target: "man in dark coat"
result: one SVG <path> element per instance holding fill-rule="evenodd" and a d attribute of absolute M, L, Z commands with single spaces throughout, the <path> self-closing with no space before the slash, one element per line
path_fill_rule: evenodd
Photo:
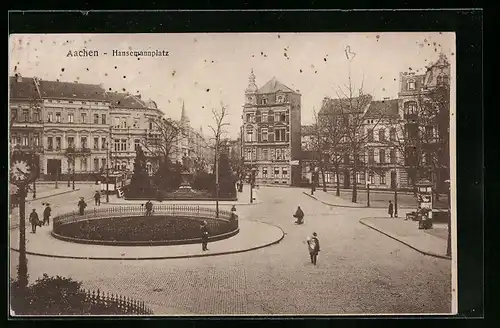
<path fill-rule="evenodd" d="M 146 209 L 146 216 L 150 216 L 152 215 L 153 205 L 151 201 L 149 200 L 148 201 L 145 205 Z"/>
<path fill-rule="evenodd" d="M 308 240 L 307 241 L 310 255 L 311 263 L 315 265 L 316 265 L 317 260 L 317 256 L 320 250 L 320 246 L 319 241 L 317 237 L 317 233 L 315 232 L 314 232 L 312 237 L 308 238 Z"/>
<path fill-rule="evenodd" d="M 44 226 L 46 222 L 48 226 L 49 224 L 50 226 L 50 222 L 51 210 L 50 204 L 46 203 L 46 206 L 43 213 L 43 224 Z"/>
<path fill-rule="evenodd" d="M 32 229 L 32 233 L 36 233 L 36 228 L 39 224 L 41 227 L 41 223 L 40 221 L 37 212 L 36 214 L 36 209 L 33 209 L 32 213 L 30 214 L 29 221 L 31 223 Z"/>
<path fill-rule="evenodd" d="M 79 215 L 84 215 L 84 211 L 87 205 L 86 202 L 85 202 L 83 197 L 81 197 L 79 202 L 78 203 L 79 211 Z"/>
<path fill-rule="evenodd" d="M 201 224 L 200 229 L 202 244 L 202 251 L 206 251 L 208 250 L 207 246 L 208 242 L 209 230 L 208 232 L 207 222 L 205 221 L 204 220 Z"/>
<path fill-rule="evenodd" d="M 392 219 L 393 216 L 394 210 L 394 208 L 393 204 L 391 200 L 389 200 L 388 213 Z"/>
<path fill-rule="evenodd" d="M 298 207 L 295 214 L 292 216 L 296 218 L 295 224 L 301 224 L 303 223 L 304 213 L 301 209 L 299 205 Z"/>
<path fill-rule="evenodd" d="M 96 206 L 100 206 L 101 200 L 100 202 L 101 198 L 101 195 L 99 191 L 96 191 L 94 195 L 95 204 Z"/>

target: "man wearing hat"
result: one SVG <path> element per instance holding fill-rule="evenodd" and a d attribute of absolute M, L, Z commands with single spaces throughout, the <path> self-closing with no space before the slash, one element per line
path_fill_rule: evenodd
<path fill-rule="evenodd" d="M 202 245 L 202 251 L 206 251 L 208 250 L 207 246 L 209 233 L 207 225 L 207 221 L 202 221 L 201 224 L 200 228 Z"/>
<path fill-rule="evenodd" d="M 315 232 L 314 231 L 312 237 L 308 237 L 307 240 L 308 247 L 310 255 L 311 263 L 315 265 L 316 265 L 317 260 L 317 256 L 320 250 L 320 246 L 319 241 L 317 237 L 317 233 Z"/>
<path fill-rule="evenodd" d="M 84 211 L 87 205 L 85 201 L 84 202 L 84 197 L 80 197 L 80 201 L 78 203 L 79 211 L 79 215 L 84 215 Z"/>
<path fill-rule="evenodd" d="M 31 223 L 32 229 L 32 233 L 36 233 L 36 228 L 37 226 L 41 226 L 41 223 L 39 219 L 38 215 L 35 208 L 33 210 L 29 217 L 29 222 Z"/>
<path fill-rule="evenodd" d="M 43 213 L 43 224 L 44 226 L 46 222 L 48 226 L 49 224 L 50 226 L 50 221 L 49 221 L 51 214 L 51 208 L 49 203 L 45 203 L 46 206 Z"/>

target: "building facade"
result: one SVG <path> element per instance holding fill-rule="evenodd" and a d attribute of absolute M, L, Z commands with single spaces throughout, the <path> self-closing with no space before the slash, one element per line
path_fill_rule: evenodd
<path fill-rule="evenodd" d="M 448 187 L 446 182 L 450 175 L 449 132 L 450 110 L 450 96 L 449 92 L 450 84 L 451 67 L 445 55 L 441 53 L 437 61 L 427 66 L 424 74 L 416 75 L 412 72 L 401 72 L 399 90 L 399 113 L 401 120 L 401 132 L 404 136 L 405 141 L 401 148 L 404 158 L 403 164 L 407 174 L 402 178 L 402 182 L 412 186 L 420 179 L 425 178 L 431 181 L 438 190 L 446 191 Z"/>
<path fill-rule="evenodd" d="M 109 153 L 111 167 L 116 171 L 125 171 L 132 172 L 133 170 L 136 151 L 141 145 L 146 135 L 153 130 L 153 126 L 152 121 L 162 119 L 163 113 L 157 107 L 153 101 L 143 101 L 140 95 L 133 95 L 126 93 L 118 93 L 107 93 L 107 96 L 110 101 L 110 133 L 112 137 L 111 146 Z M 158 159 L 153 156 L 145 149 L 144 150 L 147 161 L 146 166 L 148 174 L 152 175 L 158 166 Z"/>
<path fill-rule="evenodd" d="M 255 76 L 252 69 L 249 79 L 249 84 L 245 92 L 245 103 L 243 107 L 242 148 L 245 168 L 255 168 L 256 184 L 276 184 L 293 185 L 300 183 L 300 167 L 292 162 L 300 157 L 301 147 L 301 96 L 299 92 L 295 91 L 273 78 L 259 89 L 255 82 Z"/>
<path fill-rule="evenodd" d="M 12 150 L 17 149 L 22 151 L 29 152 L 36 154 L 40 157 L 43 157 L 44 150 L 43 145 L 43 102 L 39 88 L 38 80 L 31 78 L 23 78 L 20 74 L 10 78 L 10 101 L 9 105 L 10 109 L 10 141 Z"/>
<path fill-rule="evenodd" d="M 10 78 L 10 108 L 12 121 L 10 131 L 12 148 L 35 151 L 40 155 L 40 178 L 46 180 L 68 180 L 73 174 L 76 180 L 92 180 L 100 176 L 105 168 L 109 167 L 119 171 L 132 171 L 135 148 L 141 139 L 151 127 L 151 119 L 162 117 L 162 113 L 153 102 L 146 103 L 140 100 L 140 96 L 107 92 L 101 85 L 85 84 L 74 82 L 48 81 L 32 78 L 24 78 L 19 75 Z M 149 172 L 153 173 L 156 163 L 148 162 Z"/>
<path fill-rule="evenodd" d="M 356 162 L 356 170 L 353 170 L 353 157 L 352 146 L 345 137 L 342 142 L 337 143 L 335 151 L 329 149 L 323 151 L 330 154 L 335 153 L 336 161 L 332 157 L 324 167 L 324 175 L 319 173 L 319 183 L 323 185 L 323 176 L 327 186 L 336 186 L 338 178 L 341 187 L 350 188 L 354 182 L 361 188 L 365 188 L 367 184 L 376 189 L 413 189 L 416 182 L 423 178 L 430 180 L 437 190 L 445 191 L 447 187 L 446 182 L 449 178 L 450 157 L 449 152 L 449 93 L 450 65 L 445 56 L 441 54 L 436 62 L 428 66 L 424 74 L 417 75 L 411 72 L 401 72 L 398 98 L 375 101 L 368 95 L 361 101 L 359 96 L 352 99 L 352 103 L 361 105 L 342 105 L 348 99 L 337 99 L 325 98 L 318 117 L 346 117 L 340 120 L 339 129 L 349 126 L 349 131 L 355 129 L 357 134 L 355 138 L 360 141 L 358 147 L 359 158 Z M 303 178 L 310 181 L 312 171 L 319 166 L 319 157 L 318 150 L 314 148 L 317 136 L 312 126 L 303 126 L 302 131 L 302 152 L 301 165 Z M 353 127 L 353 117 L 359 127 Z M 349 107 L 357 109 L 354 111 L 346 111 Z"/>

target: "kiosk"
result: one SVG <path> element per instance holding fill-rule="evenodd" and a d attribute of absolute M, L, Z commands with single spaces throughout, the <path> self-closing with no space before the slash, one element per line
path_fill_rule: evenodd
<path fill-rule="evenodd" d="M 428 179 L 424 179 L 419 181 L 416 185 L 417 189 L 417 207 L 418 205 L 417 213 L 419 225 L 419 229 L 428 229 L 432 228 L 432 211 L 433 205 L 432 188 L 432 184 Z"/>

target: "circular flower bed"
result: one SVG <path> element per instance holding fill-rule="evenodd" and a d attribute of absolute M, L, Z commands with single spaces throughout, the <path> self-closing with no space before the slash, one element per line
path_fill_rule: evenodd
<path fill-rule="evenodd" d="M 96 244 L 119 245 L 165 245 L 197 243 L 201 241 L 200 228 L 200 222 L 206 219 L 197 218 L 177 217 L 160 215 L 147 217 L 141 216 L 105 218 L 86 220 L 64 224 L 59 226 L 52 231 L 53 236 L 59 239 L 81 243 Z M 239 232 L 237 222 L 229 222 L 221 220 L 210 220 L 208 225 L 210 234 L 210 241 L 219 240 L 231 237 Z"/>

